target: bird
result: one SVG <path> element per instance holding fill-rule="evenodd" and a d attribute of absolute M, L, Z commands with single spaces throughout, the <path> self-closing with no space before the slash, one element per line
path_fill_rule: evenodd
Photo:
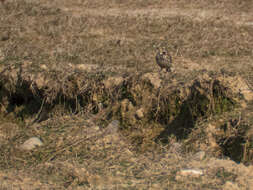
<path fill-rule="evenodd" d="M 167 72 L 171 72 L 172 62 L 172 58 L 170 54 L 169 54 L 167 50 L 163 49 L 159 49 L 158 53 L 157 53 L 155 58 L 156 60 L 157 65 L 162 69 L 160 70 L 165 69 L 166 69 Z"/>

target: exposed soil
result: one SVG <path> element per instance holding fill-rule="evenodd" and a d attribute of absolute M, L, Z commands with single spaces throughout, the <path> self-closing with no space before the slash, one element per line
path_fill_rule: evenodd
<path fill-rule="evenodd" d="M 253 75 L 253 3 L 249 0 L 224 1 L 192 0 L 149 1 L 143 0 L 118 1 L 84 0 L 73 1 L 62 0 L 14 1 L 0 1 L 0 121 L 0 189 L 246 189 L 253 189 Z M 172 72 L 161 71 L 155 61 L 155 56 L 159 48 L 166 48 L 172 56 Z M 44 145 L 29 151 L 21 150 L 21 144 L 31 137 L 39 137 Z M 181 175 L 182 169 L 194 169 L 203 171 L 202 175 Z M 204 151 L 204 158 L 196 156 Z"/>

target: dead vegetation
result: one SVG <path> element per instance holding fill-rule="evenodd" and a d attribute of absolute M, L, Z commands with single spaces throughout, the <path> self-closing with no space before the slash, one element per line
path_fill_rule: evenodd
<path fill-rule="evenodd" d="M 9 174 L 5 182 L 12 178 L 14 188 L 26 188 L 29 183 L 35 183 L 38 188 L 48 188 L 122 189 L 131 187 L 137 189 L 215 189 L 228 188 L 227 181 L 238 184 L 240 189 L 250 189 L 250 172 L 252 168 L 244 166 L 253 164 L 252 103 L 253 99 L 252 88 L 252 61 L 253 31 L 251 26 L 239 24 L 229 12 L 233 10 L 237 14 L 241 11 L 245 14 L 250 14 L 251 8 L 248 1 L 231 3 L 227 1 L 217 1 L 209 2 L 200 0 L 198 4 L 193 2 L 186 5 L 184 1 L 159 1 L 150 2 L 144 1 L 112 2 L 108 4 L 102 1 L 82 1 L 74 2 L 56 0 L 52 2 L 6 1 L 0 7 L 0 116 L 1 120 L 0 131 L 0 170 Z M 189 15 L 153 15 L 146 11 L 149 6 L 157 10 L 161 5 L 169 10 L 170 6 L 183 9 L 196 10 L 204 7 L 208 10 L 217 9 L 223 17 L 212 16 L 198 20 Z M 175 73 L 161 73 L 155 63 L 155 52 L 161 46 L 166 47 L 172 54 Z M 196 179 L 186 180 L 178 175 L 181 168 L 194 167 L 204 168 L 205 175 Z M 20 150 L 20 146 L 27 138 L 38 135 L 45 145 L 29 152 Z M 203 149 L 208 158 L 197 163 L 191 156 Z M 22 176 L 33 175 L 22 183 L 15 178 L 15 170 L 19 170 Z M 102 15 L 94 12 L 94 8 L 108 10 Z M 179 143 L 180 151 L 171 151 L 175 143 Z M 219 161 L 224 161 L 224 168 L 220 167 Z M 241 163 L 239 168 L 234 162 Z M 0 179 L 6 176 L 0 173 Z M 122 15 L 119 10 L 126 11 Z M 3 187 L 10 187 L 3 183 Z M 211 163 L 217 164 L 214 168 Z"/>

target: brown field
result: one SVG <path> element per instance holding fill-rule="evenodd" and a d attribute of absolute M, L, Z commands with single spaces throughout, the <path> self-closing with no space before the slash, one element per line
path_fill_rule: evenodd
<path fill-rule="evenodd" d="M 253 43 L 253 4 L 251 0 L 149 0 L 114 0 L 110 1 L 100 0 L 36 0 L 6 0 L 0 3 L 0 189 L 149 189 L 187 189 L 192 190 L 207 189 L 248 190 L 253 189 Z M 173 72 L 162 72 L 154 60 L 158 49 L 164 47 L 171 53 Z M 23 150 L 21 145 L 31 137 L 39 137 L 44 144 L 31 150 Z M 185 169 L 201 170 L 203 175 L 183 175 L 181 171 Z M 202 152 L 204 156 L 197 156 Z"/>

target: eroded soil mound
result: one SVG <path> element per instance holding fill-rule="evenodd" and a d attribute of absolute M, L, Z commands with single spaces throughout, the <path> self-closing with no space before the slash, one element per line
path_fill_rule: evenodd
<path fill-rule="evenodd" d="M 40 73 L 35 74 L 30 71 L 28 65 L 17 65 L 1 72 L 1 116 L 19 121 L 26 126 L 62 115 L 77 114 L 91 114 L 96 115 L 96 123 L 104 127 L 110 120 L 119 120 L 121 133 L 133 144 L 134 150 L 145 151 L 149 147 L 158 143 L 169 144 L 172 139 L 185 143 L 185 151 L 196 151 L 200 148 L 210 149 L 211 153 L 217 156 L 227 156 L 238 162 L 252 162 L 252 141 L 250 132 L 251 128 L 248 123 L 242 122 L 245 118 L 235 118 L 229 115 L 217 123 L 218 118 L 222 118 L 225 113 L 234 114 L 236 110 L 246 109 L 245 104 L 253 99 L 252 92 L 246 82 L 238 76 L 230 76 L 226 74 L 216 74 L 205 72 L 187 82 L 183 82 L 175 80 L 176 74 L 166 73 L 158 73 L 134 74 L 116 77 L 108 77 L 101 72 L 97 73 L 86 72 L 75 68 L 69 68 L 68 73 L 61 71 L 48 74 Z M 210 123 L 211 121 L 215 122 L 214 126 Z M 199 134 L 201 138 L 196 138 Z"/>

